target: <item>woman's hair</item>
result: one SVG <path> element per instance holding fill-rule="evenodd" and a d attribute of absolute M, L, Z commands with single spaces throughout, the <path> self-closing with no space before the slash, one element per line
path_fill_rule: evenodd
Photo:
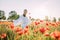
<path fill-rule="evenodd" d="M 27 9 L 24 9 L 24 11 L 27 11 Z"/>
<path fill-rule="evenodd" d="M 24 17 L 27 17 L 25 16 L 27 15 L 23 14 Z"/>
<path fill-rule="evenodd" d="M 27 13 L 27 9 L 24 9 L 24 13 Z M 26 14 L 23 14 L 24 17 L 26 17 Z"/>

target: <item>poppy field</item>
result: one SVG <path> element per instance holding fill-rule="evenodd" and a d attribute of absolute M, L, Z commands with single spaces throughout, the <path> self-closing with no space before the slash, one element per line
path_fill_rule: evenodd
<path fill-rule="evenodd" d="M 23 28 L 19 25 L 15 27 L 13 23 L 14 22 L 5 21 L 7 22 L 0 22 L 0 40 L 60 40 L 60 21 L 54 22 L 41 20 L 37 20 L 39 21 L 33 21 L 23 29 L 21 29 Z"/>

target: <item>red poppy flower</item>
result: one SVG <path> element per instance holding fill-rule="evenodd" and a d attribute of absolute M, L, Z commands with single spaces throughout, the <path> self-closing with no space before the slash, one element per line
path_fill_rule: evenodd
<path fill-rule="evenodd" d="M 43 27 L 38 30 L 42 33 L 43 33 L 47 30 Z"/>
<path fill-rule="evenodd" d="M 57 24 L 60 25 L 60 22 L 58 20 Z"/>
<path fill-rule="evenodd" d="M 35 21 L 35 25 L 38 25 L 37 21 L 36 23 Z"/>
<path fill-rule="evenodd" d="M 14 29 L 14 24 L 12 24 L 10 25 L 11 29 Z"/>
<path fill-rule="evenodd" d="M 40 24 L 40 22 L 37 23 Z"/>
<path fill-rule="evenodd" d="M 17 28 L 16 31 L 17 32 L 23 31 L 22 30 L 21 28 Z"/>
<path fill-rule="evenodd" d="M 26 26 L 27 30 L 29 26 Z"/>
<path fill-rule="evenodd" d="M 60 32 L 58 31 L 54 31 L 56 32 L 52 32 L 51 35 L 50 33 L 51 37 L 56 38 L 60 38 Z"/>
<path fill-rule="evenodd" d="M 47 27 L 44 29 L 49 30 L 51 29 Z"/>
<path fill-rule="evenodd" d="M 51 35 L 47 32 L 43 35 L 48 36 L 49 36 Z"/>
<path fill-rule="evenodd" d="M 57 39 L 60 40 L 60 37 Z"/>
<path fill-rule="evenodd" d="M 23 30 L 21 31 L 19 31 L 18 34 L 21 35 L 23 34 Z"/>
<path fill-rule="evenodd" d="M 43 20 L 40 20 L 40 22 L 43 22 Z"/>
<path fill-rule="evenodd" d="M 46 22 L 46 26 L 49 26 L 48 22 L 47 24 Z"/>
<path fill-rule="evenodd" d="M 4 32 L 1 36 L 1 38 L 5 38 L 7 36 Z"/>
<path fill-rule="evenodd" d="M 24 33 L 27 33 L 28 31 L 28 29 L 26 27 L 24 30 Z"/>

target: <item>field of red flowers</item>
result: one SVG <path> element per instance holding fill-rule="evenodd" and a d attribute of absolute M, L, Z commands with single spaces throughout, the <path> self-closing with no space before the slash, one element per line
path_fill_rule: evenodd
<path fill-rule="evenodd" d="M 20 25 L 15 27 L 14 28 L 13 22 L 0 22 L 0 40 L 60 40 L 60 21 L 54 22 L 41 20 L 37 20 L 39 21 L 32 21 L 31 24 L 27 25 L 23 30 L 22 27 Z"/>

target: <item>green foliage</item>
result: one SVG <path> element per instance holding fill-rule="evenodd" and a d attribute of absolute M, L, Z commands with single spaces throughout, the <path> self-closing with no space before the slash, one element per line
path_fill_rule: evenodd
<path fill-rule="evenodd" d="M 9 16 L 8 20 L 15 20 L 19 18 L 19 15 L 11 15 L 13 16 Z"/>
<path fill-rule="evenodd" d="M 15 20 L 19 18 L 19 15 L 17 15 L 16 11 L 11 11 L 9 14 L 8 20 Z"/>
<path fill-rule="evenodd" d="M 9 29 L 7 25 L 0 25 L 0 35 L 4 33 L 6 33 L 7 36 L 4 38 L 0 38 L 0 40 L 14 40 L 14 36 L 15 36 L 14 32 L 10 29 Z"/>
<path fill-rule="evenodd" d="M 58 21 L 60 21 L 60 18 L 58 18 Z"/>
<path fill-rule="evenodd" d="M 42 38 L 44 39 L 42 40 L 55 40 L 49 36 L 47 38 L 46 36 Z"/>
<path fill-rule="evenodd" d="M 56 22 L 56 18 L 54 16 L 53 21 L 54 22 Z"/>
<path fill-rule="evenodd" d="M 5 15 L 5 12 L 1 10 L 0 11 L 0 21 L 1 19 L 5 20 L 6 19 Z"/>

